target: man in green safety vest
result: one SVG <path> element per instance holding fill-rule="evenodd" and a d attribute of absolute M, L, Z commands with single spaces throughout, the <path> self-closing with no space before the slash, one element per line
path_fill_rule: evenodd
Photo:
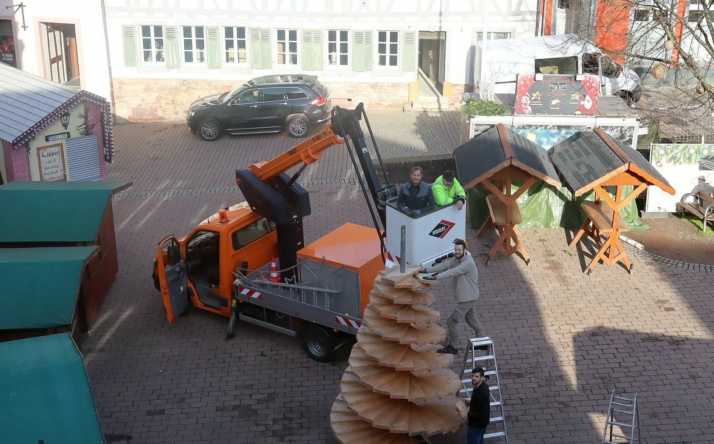
<path fill-rule="evenodd" d="M 454 176 L 454 172 L 451 170 L 446 170 L 443 175 L 437 178 L 433 184 L 432 187 L 435 203 L 439 206 L 445 206 L 456 202 L 458 210 L 462 209 L 466 199 L 466 195 L 462 186 Z"/>

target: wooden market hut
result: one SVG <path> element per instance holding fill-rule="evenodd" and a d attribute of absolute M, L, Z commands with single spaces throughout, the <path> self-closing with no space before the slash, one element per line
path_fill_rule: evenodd
<path fill-rule="evenodd" d="M 531 186 L 539 180 L 558 188 L 561 185 L 556 172 L 548 157 L 546 150 L 502 124 L 498 124 L 480 134 L 453 151 L 459 180 L 466 190 L 482 183 L 492 194 L 486 197 L 489 216 L 477 235 L 481 235 L 488 226 L 495 226 L 499 233 L 499 238 L 489 254 L 487 265 L 499 252 L 509 257 L 517 251 L 529 265 L 530 259 L 520 240 L 517 226 L 523 219 L 516 199 L 520 196 Z M 513 186 L 517 182 L 518 188 L 514 193 Z"/>
<path fill-rule="evenodd" d="M 118 272 L 118 261 L 111 196 L 131 184 L 124 182 L 101 182 L 14 182 L 0 186 L 0 207 L 3 211 L 0 221 L 0 252 L 9 270 L 15 270 L 25 267 L 28 271 L 26 275 L 10 271 L 3 281 L 7 288 L 14 288 L 15 296 L 21 297 L 40 291 L 45 298 L 60 297 L 49 282 L 47 287 L 40 289 L 33 280 L 50 274 L 55 261 L 62 262 L 72 258 L 75 264 L 82 257 L 82 272 L 70 278 L 78 279 L 79 292 L 73 310 L 72 324 L 74 333 L 87 331 L 95 321 L 102 304 Z M 34 310 L 31 297 L 24 308 L 27 312 Z M 30 273 L 26 267 L 28 261 L 34 264 L 35 273 Z M 40 326 L 33 324 L 30 328 L 46 328 L 59 326 L 54 324 Z M 0 329 L 18 329 L 17 325 L 7 328 L 0 325 Z M 89 247 L 98 251 L 92 253 L 84 250 Z M 13 296 L 3 292 L 3 298 Z M 23 302 L 12 299 L 13 304 Z"/>
<path fill-rule="evenodd" d="M 58 181 L 103 180 L 107 178 L 106 162 L 111 164 L 114 152 L 110 105 L 104 98 L 86 91 L 70 88 L 0 63 L 0 184 L 16 181 Z"/>
<path fill-rule="evenodd" d="M 609 266 L 621 261 L 631 274 L 633 266 L 626 254 L 619 238 L 621 233 L 629 229 L 619 213 L 649 186 L 658 186 L 667 193 L 674 194 L 674 190 L 668 182 L 640 153 L 616 140 L 597 127 L 592 131 L 579 132 L 553 147 L 552 161 L 565 180 L 565 184 L 572 192 L 574 197 L 583 196 L 594 191 L 594 202 L 584 200 L 580 205 L 587 217 L 584 223 L 571 242 L 570 247 L 576 245 L 583 235 L 587 235 L 595 241 L 599 248 L 584 271 L 589 274 L 601 260 Z M 624 195 L 631 186 L 633 190 L 628 195 Z M 601 237 L 605 237 L 605 243 L 601 242 Z"/>

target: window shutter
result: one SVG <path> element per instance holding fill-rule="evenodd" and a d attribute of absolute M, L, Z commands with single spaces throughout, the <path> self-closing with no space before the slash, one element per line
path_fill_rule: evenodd
<path fill-rule="evenodd" d="M 137 50 L 136 35 L 136 30 L 134 26 L 128 25 L 126 26 L 122 26 L 123 46 L 124 56 L 124 60 L 125 66 L 130 67 L 136 67 L 138 64 Z"/>
<path fill-rule="evenodd" d="M 353 71 L 359 72 L 370 71 L 372 68 L 372 31 L 355 31 L 353 39 Z"/>
<path fill-rule="evenodd" d="M 178 35 L 177 27 L 173 26 L 166 26 L 163 28 L 165 52 L 165 62 L 167 68 L 180 68 L 180 53 Z"/>
<path fill-rule="evenodd" d="M 322 70 L 323 65 L 322 30 L 304 30 L 302 33 L 302 59 L 303 69 L 311 71 L 318 71 Z"/>
<path fill-rule="evenodd" d="M 407 72 L 416 72 L 416 33 L 413 31 L 404 32 L 403 40 L 402 63 L 402 71 Z"/>
<path fill-rule="evenodd" d="M 269 69 L 272 65 L 271 59 L 270 36 L 270 29 L 251 28 L 249 31 L 251 67 L 255 69 Z"/>
<path fill-rule="evenodd" d="M 206 27 L 207 53 L 207 65 L 209 69 L 216 69 L 221 68 L 221 53 L 220 46 L 219 27 Z"/>

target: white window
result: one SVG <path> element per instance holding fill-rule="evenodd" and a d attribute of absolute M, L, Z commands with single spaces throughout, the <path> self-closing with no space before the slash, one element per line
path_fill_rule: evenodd
<path fill-rule="evenodd" d="M 508 39 L 512 37 L 510 32 L 487 32 L 487 36 L 488 40 Z M 483 32 L 477 32 L 477 41 L 482 41 L 483 39 Z"/>
<path fill-rule="evenodd" d="M 298 41 L 297 37 L 298 33 L 297 30 L 283 29 L 277 29 L 277 63 L 281 65 L 298 65 Z"/>
<path fill-rule="evenodd" d="M 182 27 L 183 33 L 183 45 L 184 63 L 200 63 L 202 64 L 206 62 L 205 42 L 204 29 L 202 26 L 186 26 Z"/>
<path fill-rule="evenodd" d="M 142 38 L 142 61 L 149 63 L 164 63 L 164 42 L 162 26 L 153 25 L 155 26 L 140 26 Z"/>
<path fill-rule="evenodd" d="M 224 30 L 225 63 L 232 64 L 243 64 L 247 63 L 247 54 L 246 31 L 246 27 L 226 27 Z"/>
<path fill-rule="evenodd" d="M 377 47 L 378 53 L 378 66 L 393 67 L 398 67 L 399 47 L 399 33 L 396 31 L 378 31 L 378 43 Z"/>
<path fill-rule="evenodd" d="M 349 31 L 345 30 L 330 30 L 328 33 L 328 64 L 332 66 L 347 66 L 349 63 Z"/>

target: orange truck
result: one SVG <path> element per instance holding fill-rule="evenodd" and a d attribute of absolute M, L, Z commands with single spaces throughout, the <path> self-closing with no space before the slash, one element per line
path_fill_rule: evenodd
<path fill-rule="evenodd" d="M 440 242 L 429 249 L 437 256 L 453 249 L 452 239 L 437 228 L 445 224 L 459 228 L 450 231 L 450 237 L 464 232 L 465 216 L 455 206 L 442 208 L 413 219 L 397 211 L 395 186 L 389 183 L 364 109 L 361 103 L 354 111 L 334 107 L 331 119 L 320 132 L 273 159 L 236 171 L 236 182 L 247 201 L 221 210 L 204 220 L 183 238 L 167 237 L 159 243 L 153 274 L 155 286 L 161 293 L 168 320 L 173 323 L 190 305 L 231 318 L 227 332 L 231 337 L 236 319 L 299 338 L 309 358 L 323 362 L 331 361 L 341 347 L 349 346 L 354 340 L 377 273 L 384 268 L 386 259 L 385 232 L 387 213 L 404 218 L 413 234 L 431 242 Z M 350 223 L 343 225 L 312 243 L 305 245 L 303 235 L 303 218 L 311 214 L 309 193 L 295 181 L 306 166 L 320 159 L 327 148 L 343 144 L 347 146 L 374 223 L 372 228 Z M 360 122 L 363 118 L 366 122 L 386 185 L 382 185 L 372 161 Z M 412 260 L 408 255 L 396 260 L 423 263 L 421 259 Z M 460 214 L 458 223 L 450 222 L 455 214 Z"/>

